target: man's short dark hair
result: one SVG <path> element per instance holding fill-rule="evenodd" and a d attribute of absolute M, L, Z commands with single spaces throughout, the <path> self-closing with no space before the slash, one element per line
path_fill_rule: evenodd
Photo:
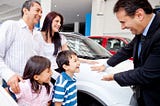
<path fill-rule="evenodd" d="M 136 10 L 140 8 L 141 8 L 146 12 L 144 13 L 149 14 L 153 13 L 153 9 L 151 5 L 148 1 L 149 0 L 118 0 L 115 5 L 113 11 L 115 13 L 119 11 L 120 9 L 124 9 L 126 11 L 126 15 L 131 16 L 135 15 Z"/>
<path fill-rule="evenodd" d="M 29 10 L 30 10 L 30 7 L 33 6 L 34 3 L 36 3 L 40 5 L 42 5 L 36 0 L 26 0 L 23 5 L 21 11 L 21 16 L 23 16 L 24 15 L 23 8 L 25 8 Z"/>

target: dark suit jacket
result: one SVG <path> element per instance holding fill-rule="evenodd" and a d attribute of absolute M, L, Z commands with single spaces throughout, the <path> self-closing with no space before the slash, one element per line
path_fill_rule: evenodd
<path fill-rule="evenodd" d="M 115 81 L 122 86 L 125 86 L 136 85 L 140 86 L 141 97 L 142 97 L 144 101 L 146 106 L 160 106 L 160 14 L 156 14 L 156 15 L 149 29 L 144 43 L 145 45 L 142 47 L 140 56 L 138 59 L 138 49 L 139 41 L 141 37 L 141 35 L 136 35 L 132 41 L 125 47 L 119 50 L 116 55 L 112 56 L 107 62 L 110 66 L 114 66 L 123 61 L 133 56 L 134 60 L 134 69 L 119 73 L 115 74 L 114 77 Z"/>

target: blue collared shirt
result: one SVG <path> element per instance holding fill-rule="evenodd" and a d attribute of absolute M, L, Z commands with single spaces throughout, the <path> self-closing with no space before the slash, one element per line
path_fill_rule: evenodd
<path fill-rule="evenodd" d="M 53 102 L 62 102 L 62 106 L 77 106 L 77 90 L 76 83 L 76 79 L 75 75 L 72 79 L 68 74 L 65 73 L 67 72 L 62 72 L 60 76 L 57 78 L 54 88 Z"/>
<path fill-rule="evenodd" d="M 143 32 L 143 36 L 147 36 L 148 31 L 155 16 L 155 15 L 154 13 L 149 23 L 146 28 L 145 28 Z M 138 58 L 139 57 L 141 50 L 141 42 L 139 42 L 138 54 Z"/>

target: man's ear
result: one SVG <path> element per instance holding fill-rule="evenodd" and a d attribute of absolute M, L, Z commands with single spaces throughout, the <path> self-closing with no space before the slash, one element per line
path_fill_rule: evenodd
<path fill-rule="evenodd" d="M 27 8 L 23 8 L 23 10 L 22 10 L 24 14 L 26 14 L 28 10 Z"/>
<path fill-rule="evenodd" d="M 34 75 L 33 79 L 34 77 L 34 80 L 38 81 L 36 80 L 40 80 L 39 79 L 38 75 Z"/>
<path fill-rule="evenodd" d="M 145 13 L 143 9 L 139 8 L 138 10 L 137 8 L 135 15 L 138 19 L 138 20 L 142 21 L 144 19 L 144 15 Z"/>

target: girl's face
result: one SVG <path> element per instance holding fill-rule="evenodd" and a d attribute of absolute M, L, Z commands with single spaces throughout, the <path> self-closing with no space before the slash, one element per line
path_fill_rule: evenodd
<path fill-rule="evenodd" d="M 79 66 L 80 68 L 80 62 L 77 56 L 76 55 L 72 55 L 72 58 L 69 59 L 69 65 L 65 65 L 65 69 L 66 73 L 67 73 L 72 76 L 74 73 L 78 73 L 80 71 Z"/>
<path fill-rule="evenodd" d="M 57 16 L 53 19 L 52 24 L 52 31 L 54 32 L 58 32 L 61 26 L 61 18 L 58 16 Z"/>
<path fill-rule="evenodd" d="M 51 79 L 52 74 L 52 70 L 49 68 L 46 69 L 38 75 L 35 75 L 34 79 L 35 77 L 35 81 L 36 80 L 41 84 L 45 83 L 49 83 Z"/>

